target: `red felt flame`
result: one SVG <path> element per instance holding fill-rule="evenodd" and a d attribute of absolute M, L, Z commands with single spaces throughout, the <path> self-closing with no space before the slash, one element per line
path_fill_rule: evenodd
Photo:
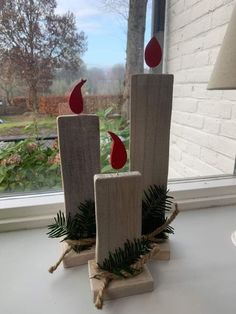
<path fill-rule="evenodd" d="M 69 100 L 69 105 L 72 111 L 76 114 L 80 114 L 83 110 L 83 99 L 81 91 L 82 86 L 83 86 L 86 81 L 86 80 L 81 79 L 81 81 L 75 86 L 70 95 Z"/>
<path fill-rule="evenodd" d="M 112 143 L 110 159 L 111 166 L 115 169 L 119 169 L 123 167 L 125 164 L 127 160 L 127 153 L 125 147 L 123 143 L 117 135 L 112 132 L 108 131 L 108 132 L 112 139 Z"/>
<path fill-rule="evenodd" d="M 145 49 L 145 61 L 148 66 L 152 68 L 157 66 L 160 64 L 162 57 L 162 50 L 160 45 L 158 41 L 155 36 L 153 36 L 147 45 Z"/>

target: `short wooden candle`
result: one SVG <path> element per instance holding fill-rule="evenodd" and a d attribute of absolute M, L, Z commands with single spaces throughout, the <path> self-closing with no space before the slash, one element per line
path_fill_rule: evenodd
<path fill-rule="evenodd" d="M 141 233 L 141 175 L 137 172 L 115 174 L 95 175 L 94 182 L 95 180 L 95 196 L 96 218 L 97 227 L 96 248 L 96 262 L 101 264 L 106 257 L 108 257 L 109 251 L 113 251 L 117 248 L 122 246 L 127 239 L 132 240 L 135 238 L 140 237 Z"/>
<path fill-rule="evenodd" d="M 128 173 L 96 175 L 94 179 L 95 185 L 95 196 L 96 218 L 97 225 L 96 244 L 96 261 L 89 262 L 89 275 L 94 274 L 96 263 L 102 264 L 104 259 L 108 257 L 109 253 L 122 246 L 127 239 L 131 241 L 141 236 L 141 214 L 142 192 L 142 180 L 139 172 L 128 172 Z M 114 280 L 107 290 L 105 298 L 116 298 L 149 291 L 153 290 L 153 280 L 147 268 L 145 268 L 145 272 L 133 278 L 122 280 Z M 90 279 L 91 289 L 95 300 L 101 282 L 96 279 Z"/>
<path fill-rule="evenodd" d="M 73 217 L 78 211 L 78 205 L 86 200 L 94 200 L 94 186 L 93 179 L 94 175 L 100 173 L 100 150 L 99 127 L 99 118 L 95 115 L 70 115 L 66 116 L 59 116 L 57 120 L 58 128 L 59 147 L 61 159 L 61 169 L 64 192 L 66 217 L 70 214 Z M 75 252 L 71 252 L 64 258 L 63 262 L 65 267 L 71 267 L 86 263 L 94 254 L 94 250 L 89 250 L 80 254 L 76 254 Z M 63 247 L 63 251 L 67 245 L 66 244 Z"/>

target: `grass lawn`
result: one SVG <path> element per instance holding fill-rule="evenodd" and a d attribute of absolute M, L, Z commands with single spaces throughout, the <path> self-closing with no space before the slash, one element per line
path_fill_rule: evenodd
<path fill-rule="evenodd" d="M 0 116 L 0 118 L 5 122 L 1 124 L 0 125 L 0 137 L 17 136 L 26 136 L 33 135 L 34 133 L 34 118 L 33 114 L 29 113 L 27 114 L 11 116 Z M 52 117 L 47 115 L 37 114 L 36 119 L 39 132 L 39 135 L 48 136 L 46 135 L 56 134 L 56 117 Z"/>

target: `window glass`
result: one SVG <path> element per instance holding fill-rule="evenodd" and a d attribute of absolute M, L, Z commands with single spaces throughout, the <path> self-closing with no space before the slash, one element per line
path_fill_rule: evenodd
<path fill-rule="evenodd" d="M 45 1 L 12 0 L 2 2 L 0 8 L 0 168 L 0 194 L 51 191 L 61 190 L 60 159 L 57 139 L 56 116 L 71 113 L 68 104 L 68 96 L 73 86 L 82 78 L 87 79 L 83 92 L 86 113 L 96 113 L 100 116 L 101 132 L 101 159 L 103 172 L 112 171 L 109 162 L 110 142 L 106 131 L 111 129 L 123 139 L 127 148 L 129 147 L 129 121 L 127 117 L 127 109 L 124 105 L 127 95 L 125 82 L 126 63 L 129 59 L 129 66 L 140 57 L 139 53 L 131 55 L 130 60 L 127 54 L 127 39 L 128 1 L 91 0 Z M 236 148 L 236 91 L 210 91 L 206 89 L 232 10 L 234 1 L 219 1 L 206 3 L 204 0 L 187 2 L 170 0 L 166 9 L 165 42 L 163 60 L 163 72 L 175 74 L 170 146 L 169 178 L 183 178 L 230 174 L 233 172 Z M 151 36 L 151 27 L 152 3 L 148 0 L 146 12 L 146 28 L 144 42 L 145 47 Z M 137 30 L 142 19 L 139 14 L 139 23 L 134 24 Z M 143 71 L 148 73 L 149 69 L 145 65 Z M 141 54 L 141 71 L 143 66 L 143 58 Z"/>
<path fill-rule="evenodd" d="M 215 1 L 211 2 L 207 1 L 172 1 L 168 1 L 167 15 L 166 52 L 165 71 L 175 75 L 170 152 L 170 177 L 175 178 L 233 174 L 236 150 L 236 91 L 207 90 L 207 86 L 232 13 L 235 1 Z"/>

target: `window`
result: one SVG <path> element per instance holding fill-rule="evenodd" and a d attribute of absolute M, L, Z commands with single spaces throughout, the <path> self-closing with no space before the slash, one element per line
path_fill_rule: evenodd
<path fill-rule="evenodd" d="M 81 78 L 88 78 L 83 91 L 87 112 L 97 112 L 101 121 L 101 155 L 103 172 L 110 171 L 108 160 L 110 146 L 107 141 L 106 131 L 111 128 L 121 134 L 128 148 L 129 136 L 129 126 L 127 120 L 120 116 L 124 103 L 122 96 L 124 92 L 125 58 L 128 8 L 126 0 L 122 2 L 122 6 L 117 5 L 118 1 L 112 1 L 113 6 L 108 5 L 108 1 L 70 1 L 66 2 L 59 0 L 55 12 L 42 8 L 42 16 L 55 13 L 61 16 L 69 10 L 75 15 L 67 15 L 68 24 L 75 25 L 79 44 L 68 48 L 67 43 L 63 43 L 67 49 L 71 49 L 71 58 L 65 55 L 63 60 L 58 60 L 57 51 L 63 47 L 55 48 L 57 39 L 52 36 L 42 37 L 52 49 L 53 62 L 46 53 L 32 61 L 39 62 L 38 67 L 34 68 L 27 64 L 20 48 L 15 46 L 0 33 L 1 56 L 0 95 L 0 141 L 0 192 L 2 197 L 29 192 L 35 194 L 61 191 L 60 166 L 60 157 L 58 151 L 56 124 L 56 115 L 70 113 L 67 99 L 73 85 Z M 198 178 L 212 176 L 220 177 L 233 174 L 234 170 L 236 146 L 236 91 L 207 91 L 206 87 L 233 8 L 234 1 L 211 3 L 202 0 L 185 3 L 181 1 L 169 1 L 166 10 L 165 40 L 163 62 L 164 73 L 173 73 L 175 78 L 170 145 L 169 178 L 174 179 Z M 5 9 L 1 8 L 1 16 L 3 27 L 18 29 L 23 26 L 17 23 L 19 15 L 23 10 L 20 4 L 25 4 L 26 10 L 34 10 L 27 1 L 22 0 L 13 8 L 7 4 Z M 152 6 L 150 0 L 147 5 L 145 43 L 149 41 L 151 34 L 151 24 Z M 6 15 L 9 11 L 15 18 L 12 22 L 6 21 Z M 35 56 L 39 54 L 40 48 L 35 44 Z M 42 32 L 45 26 L 39 21 L 38 25 Z M 33 82 L 37 76 L 36 93 Z M 50 23 L 56 26 L 56 19 Z M 75 36 L 71 29 L 71 36 Z M 148 72 L 147 68 L 143 71 Z"/>

